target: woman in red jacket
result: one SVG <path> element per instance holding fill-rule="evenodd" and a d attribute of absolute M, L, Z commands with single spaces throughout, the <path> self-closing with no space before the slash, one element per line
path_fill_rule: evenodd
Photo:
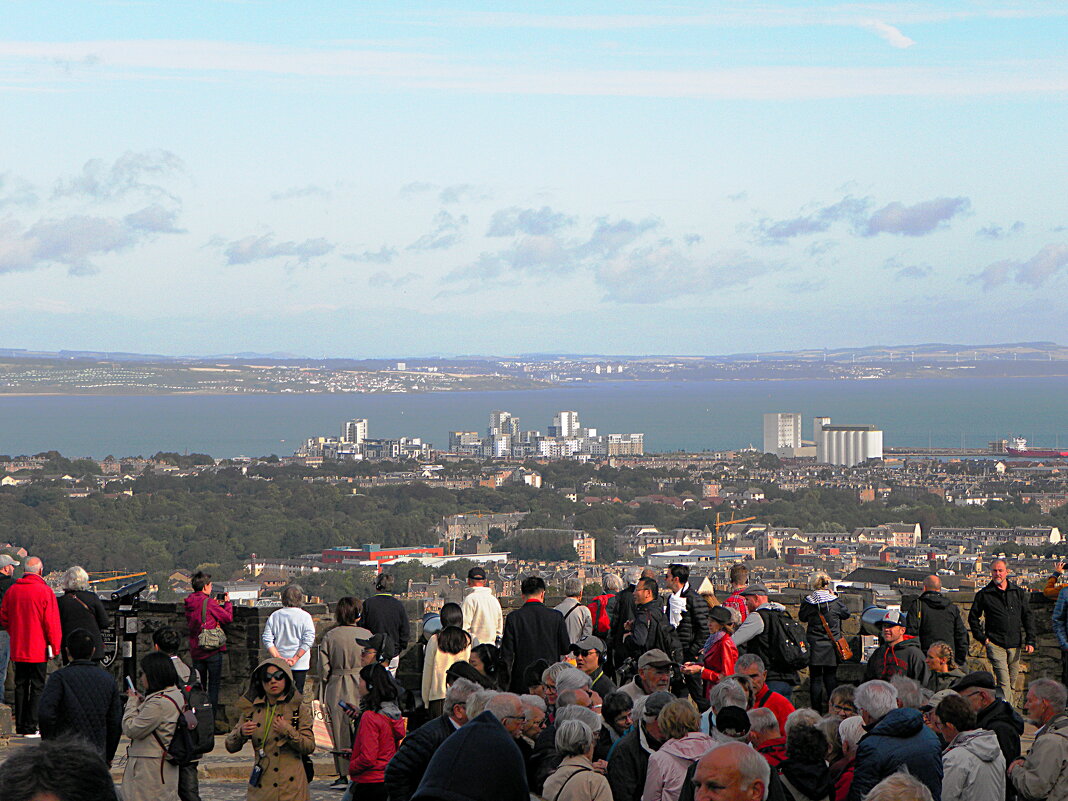
<path fill-rule="evenodd" d="M 384 771 L 405 734 L 405 724 L 396 702 L 398 695 L 395 683 L 384 666 L 376 663 L 360 669 L 359 678 L 361 692 L 360 713 L 353 744 L 349 772 L 350 784 L 342 801 L 385 801 L 388 797 L 384 782 Z"/>
<path fill-rule="evenodd" d="M 712 687 L 723 677 L 733 674 L 738 654 L 737 648 L 731 636 L 733 629 L 731 611 L 723 606 L 716 606 L 709 610 L 708 624 L 710 635 L 705 645 L 702 664 L 691 662 L 682 665 L 681 670 L 687 674 L 700 674 L 704 682 L 704 696 L 708 697 Z"/>

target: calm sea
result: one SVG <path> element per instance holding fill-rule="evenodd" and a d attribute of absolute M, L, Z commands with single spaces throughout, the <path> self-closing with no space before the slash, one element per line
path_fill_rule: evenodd
<path fill-rule="evenodd" d="M 54 449 L 68 456 L 149 455 L 158 451 L 201 452 L 221 457 L 291 453 L 304 437 L 337 434 L 343 419 L 368 418 L 372 437 L 412 435 L 444 448 L 449 430 L 485 430 L 490 410 L 504 409 L 520 417 L 522 428 L 546 431 L 556 410 L 577 410 L 582 424 L 606 432 L 644 432 L 647 451 L 722 449 L 762 444 L 762 413 L 776 411 L 801 412 L 804 417 L 803 437 L 812 439 L 812 417 L 825 414 L 838 424 L 873 424 L 883 429 L 887 447 L 927 446 L 982 447 L 990 440 L 1018 435 L 1040 446 L 1068 445 L 1067 378 L 837 381 L 608 383 L 537 391 L 367 395 L 0 397 L 0 454 L 19 455 Z"/>

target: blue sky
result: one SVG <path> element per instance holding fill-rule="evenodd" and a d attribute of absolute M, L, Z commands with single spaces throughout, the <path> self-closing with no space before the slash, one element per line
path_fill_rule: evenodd
<path fill-rule="evenodd" d="M 1068 7 L 1063 2 L 851 3 L 774 2 L 640 3 L 41 2 L 0 2 L 0 346 L 200 354 L 250 350 L 348 356 L 564 351 L 618 354 L 705 353 L 884 343 L 1062 340 L 1068 265 Z"/>

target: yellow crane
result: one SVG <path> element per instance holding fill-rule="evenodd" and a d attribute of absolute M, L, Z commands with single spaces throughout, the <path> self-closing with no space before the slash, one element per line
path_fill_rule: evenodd
<path fill-rule="evenodd" d="M 717 512 L 716 517 L 714 537 L 715 547 L 716 570 L 718 571 L 720 566 L 720 558 L 719 554 L 720 548 L 720 531 L 721 527 L 737 523 L 747 522 L 755 520 L 755 516 L 737 519 L 733 518 L 726 521 L 721 521 L 721 513 Z"/>
<path fill-rule="evenodd" d="M 107 576 L 104 578 L 91 579 L 89 584 L 93 584 L 139 577 L 146 576 L 148 572 L 141 572 L 129 574 L 110 575 L 113 573 L 118 573 L 118 571 L 104 571 L 100 572 L 89 573 L 90 576 Z"/>

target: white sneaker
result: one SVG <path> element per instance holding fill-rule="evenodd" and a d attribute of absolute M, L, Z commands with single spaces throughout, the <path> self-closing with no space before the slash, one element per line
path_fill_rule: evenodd
<path fill-rule="evenodd" d="M 41 736 L 39 732 L 32 732 L 34 733 L 30 733 L 23 735 L 26 738 L 30 738 L 39 739 Z"/>

